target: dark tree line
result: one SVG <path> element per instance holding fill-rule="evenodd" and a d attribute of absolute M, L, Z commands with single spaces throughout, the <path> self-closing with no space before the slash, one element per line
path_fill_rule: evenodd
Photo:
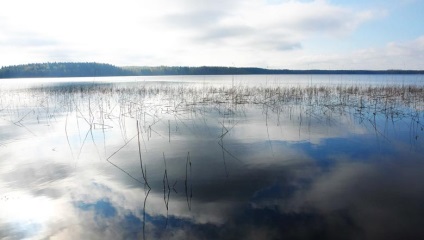
<path fill-rule="evenodd" d="M 122 68 L 130 71 L 136 75 L 211 75 L 246 74 L 269 74 L 270 72 L 269 70 L 258 68 L 246 68 L 224 67 L 209 67 L 205 66 L 199 67 L 187 67 L 165 66 L 159 66 L 155 67 L 124 67 Z"/>
<path fill-rule="evenodd" d="M 122 68 L 130 71 L 136 75 L 216 75 L 259 74 L 424 74 L 423 70 L 352 70 L 300 70 L 278 69 L 269 69 L 248 67 L 244 68 L 228 67 L 210 67 L 206 66 L 198 67 L 178 67 L 161 66 L 157 67 L 124 67 Z"/>
<path fill-rule="evenodd" d="M 0 68 L 0 78 L 20 78 L 43 77 L 80 77 L 115 76 L 142 76 L 165 75 L 226 75 L 249 74 L 424 74 L 424 70 L 383 70 L 379 71 L 369 70 L 299 70 L 277 69 L 249 68 L 223 67 L 172 67 L 168 66 L 146 67 L 119 67 L 109 64 L 95 63 L 91 62 L 79 63 L 71 62 L 55 63 L 38 63 L 22 65 L 8 66 Z"/>
<path fill-rule="evenodd" d="M 3 67 L 0 70 L 0 78 L 20 78 L 43 77 L 81 77 L 104 76 L 123 76 L 130 75 L 130 72 L 118 67 L 109 64 L 91 63 L 75 63 L 71 62 L 59 63 L 53 62 L 55 63 L 37 63 L 33 64 L 19 65 Z"/>

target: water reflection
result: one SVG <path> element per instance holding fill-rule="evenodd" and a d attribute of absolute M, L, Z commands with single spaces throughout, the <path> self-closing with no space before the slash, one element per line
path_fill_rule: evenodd
<path fill-rule="evenodd" d="M 386 239 L 421 238 L 424 233 L 420 227 L 424 217 L 423 200 L 423 127 L 424 91 L 420 85 L 327 84 L 285 85 L 279 81 L 243 84 L 221 80 L 214 83 L 191 79 L 187 81 L 108 83 L 37 84 L 28 88 L 5 88 L 1 90 L 0 113 L 0 212 L 0 237 L 8 239 L 36 238 L 82 239 L 277 239 Z"/>

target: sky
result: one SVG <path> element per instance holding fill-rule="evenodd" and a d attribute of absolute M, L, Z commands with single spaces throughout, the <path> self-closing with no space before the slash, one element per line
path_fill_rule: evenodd
<path fill-rule="evenodd" d="M 256 67 L 275 69 L 384 69 L 407 69 L 424 70 L 424 0 L 232 0 L 113 0 L 15 0 L 0 2 L 0 66 L 48 62 L 92 62 L 107 63 L 119 66 L 211 66 Z"/>

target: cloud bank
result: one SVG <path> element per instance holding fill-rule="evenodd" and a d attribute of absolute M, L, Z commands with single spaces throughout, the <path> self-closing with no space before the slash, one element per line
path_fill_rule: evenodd
<path fill-rule="evenodd" d="M 187 0 L 175 2 L 160 0 L 152 2 L 127 0 L 118 3 L 114 1 L 67 1 L 59 3 L 51 0 L 32 1 L 21 0 L 1 4 L 0 17 L 0 50 L 2 54 L 0 66 L 32 62 L 59 61 L 91 61 L 111 63 L 117 65 L 187 65 L 250 66 L 301 69 L 312 67 L 323 68 L 342 66 L 347 69 L 353 68 L 367 69 L 398 68 L 402 66 L 415 69 L 424 67 L 418 63 L 422 57 L 422 37 L 401 42 L 384 40 L 379 48 L 358 48 L 354 47 L 358 32 L 363 26 L 378 21 L 382 22 L 391 15 L 384 9 L 379 9 L 368 6 L 360 7 L 353 7 L 323 0 L 307 1 L 265 1 L 261 0 L 239 1 L 197 1 Z M 334 43 L 349 42 L 354 51 L 340 53 L 330 47 L 322 49 L 311 43 L 321 41 L 330 46 Z M 370 60 L 376 58 L 386 58 L 384 62 Z M 415 2 L 400 3 L 406 5 L 419 4 Z"/>

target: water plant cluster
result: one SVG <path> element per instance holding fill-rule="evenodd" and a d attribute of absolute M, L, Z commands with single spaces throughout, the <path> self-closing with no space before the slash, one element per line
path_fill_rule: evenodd
<path fill-rule="evenodd" d="M 352 123 L 368 128 L 380 141 L 391 142 L 397 137 L 393 133 L 406 126 L 409 130 L 409 143 L 412 149 L 418 149 L 423 145 L 424 88 L 414 85 L 389 85 L 383 86 L 310 84 L 303 86 L 277 84 L 250 86 L 242 83 L 222 85 L 217 84 L 165 82 L 136 82 L 121 83 L 94 83 L 90 82 L 72 83 L 49 83 L 27 88 L 0 89 L 0 112 L 1 126 L 20 133 L 19 137 L 4 134 L 0 140 L 0 146 L 5 148 L 22 139 L 43 137 L 46 128 L 59 133 L 65 139 L 67 156 L 76 167 L 94 158 L 113 168 L 115 174 L 126 178 L 144 191 L 142 214 L 142 235 L 145 240 L 149 227 L 148 199 L 153 192 L 162 196 L 165 215 L 164 230 L 172 221 L 173 212 L 172 198 L 185 202 L 185 208 L 189 213 L 196 205 L 197 184 L 205 173 L 199 173 L 196 167 L 201 160 L 195 146 L 180 144 L 188 139 L 207 139 L 208 148 L 220 149 L 220 154 L 215 156 L 200 155 L 206 158 L 211 156 L 213 165 L 222 165 L 222 181 L 230 180 L 235 169 L 255 164 L 238 150 L 232 142 L 234 135 L 240 134 L 241 125 L 248 122 L 255 140 L 262 143 L 273 161 L 280 161 L 280 152 L 272 131 L 280 127 L 282 132 L 288 132 L 287 126 L 298 129 L 299 138 L 302 131 L 313 131 L 315 126 L 326 125 L 330 128 L 339 125 L 344 127 Z"/>
<path fill-rule="evenodd" d="M 316 85 L 308 86 L 245 86 L 241 84 L 230 86 L 147 83 L 137 83 L 117 84 L 108 83 L 102 84 L 92 83 L 48 85 L 29 89 L 1 90 L 0 108 L 2 117 L 16 125 L 23 127 L 32 122 L 49 122 L 61 116 L 69 117 L 74 116 L 89 126 L 90 131 L 97 129 L 107 129 L 116 128 L 116 122 L 123 133 L 123 139 L 128 140 L 125 126 L 129 118 L 138 122 L 137 126 L 143 126 L 138 130 L 146 135 L 147 140 L 153 131 L 164 136 L 172 134 L 169 128 L 155 129 L 156 124 L 169 125 L 171 120 L 185 124 L 189 118 L 199 115 L 204 117 L 211 117 L 222 124 L 234 117 L 245 116 L 248 108 L 262 109 L 265 120 L 276 119 L 287 116 L 294 121 L 304 122 L 308 119 L 323 120 L 342 115 L 352 117 L 361 121 L 371 121 L 377 131 L 376 118 L 386 119 L 392 122 L 403 120 L 411 121 L 416 129 L 423 128 L 424 88 L 417 86 L 349 86 L 345 85 L 325 86 Z"/>

